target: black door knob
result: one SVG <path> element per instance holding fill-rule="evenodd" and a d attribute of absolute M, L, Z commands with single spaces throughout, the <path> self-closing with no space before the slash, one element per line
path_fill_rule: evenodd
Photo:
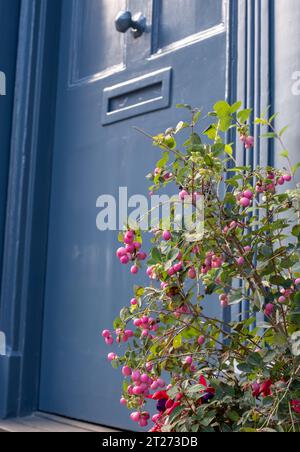
<path fill-rule="evenodd" d="M 117 32 L 126 33 L 131 27 L 134 38 L 139 38 L 146 30 L 146 20 L 145 16 L 141 13 L 139 13 L 133 16 L 130 11 L 121 11 L 117 16 L 115 20 L 115 24 Z"/>

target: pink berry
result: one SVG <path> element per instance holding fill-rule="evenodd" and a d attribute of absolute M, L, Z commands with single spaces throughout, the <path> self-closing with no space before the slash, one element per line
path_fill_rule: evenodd
<path fill-rule="evenodd" d="M 248 246 L 244 247 L 245 254 L 246 253 L 248 253 L 252 251 L 252 248 L 249 246 Z"/>
<path fill-rule="evenodd" d="M 193 358 L 190 356 L 185 359 L 185 364 L 191 365 L 193 362 Z"/>
<path fill-rule="evenodd" d="M 188 273 L 188 277 L 191 279 L 196 279 L 197 275 L 196 271 L 194 267 L 193 267 L 189 269 Z"/>
<path fill-rule="evenodd" d="M 120 404 L 124 406 L 128 405 L 127 404 L 127 403 L 126 399 L 122 397 L 120 400 Z"/>
<path fill-rule="evenodd" d="M 290 182 L 292 180 L 292 176 L 289 174 L 284 175 L 283 177 L 286 182 Z"/>
<path fill-rule="evenodd" d="M 129 257 L 126 255 L 125 255 L 121 257 L 120 260 L 121 264 L 125 265 L 129 263 Z"/>
<path fill-rule="evenodd" d="M 103 330 L 102 335 L 102 337 L 107 338 L 111 336 L 111 334 L 109 330 Z"/>
<path fill-rule="evenodd" d="M 124 334 L 129 338 L 132 338 L 134 335 L 133 331 L 131 330 L 125 330 Z"/>
<path fill-rule="evenodd" d="M 150 276 L 153 274 L 153 267 L 148 267 L 146 271 L 146 273 L 149 277 Z"/>
<path fill-rule="evenodd" d="M 159 385 L 157 381 L 155 381 L 151 384 L 150 388 L 155 391 L 159 388 Z"/>
<path fill-rule="evenodd" d="M 162 236 L 164 241 L 168 241 L 171 240 L 172 236 L 170 231 L 167 230 L 163 232 Z"/>
<path fill-rule="evenodd" d="M 279 303 L 283 304 L 286 303 L 287 300 L 285 296 L 282 296 L 278 299 Z"/>
<path fill-rule="evenodd" d="M 141 243 L 139 242 L 134 242 L 133 245 L 136 250 L 140 250 L 141 246 Z"/>
<path fill-rule="evenodd" d="M 143 428 L 148 426 L 148 421 L 146 419 L 142 418 L 139 422 L 139 426 Z"/>
<path fill-rule="evenodd" d="M 140 319 L 135 319 L 133 322 L 134 326 L 139 327 L 141 326 L 141 322 L 142 323 Z"/>
<path fill-rule="evenodd" d="M 241 257 L 236 260 L 236 261 L 239 266 L 243 266 L 245 263 L 245 259 L 242 257 Z"/>
<path fill-rule="evenodd" d="M 187 196 L 189 196 L 188 192 L 186 190 L 182 190 L 179 194 L 179 197 L 183 202 L 184 200 Z"/>
<path fill-rule="evenodd" d="M 124 377 L 128 377 L 132 375 L 132 369 L 128 366 L 124 366 L 122 369 L 122 373 Z"/>
<path fill-rule="evenodd" d="M 295 285 L 300 285 L 300 278 L 299 278 L 295 280 Z"/>
<path fill-rule="evenodd" d="M 136 412 L 132 413 L 131 413 L 130 417 L 133 422 L 139 422 L 141 418 L 140 413 Z"/>
<path fill-rule="evenodd" d="M 253 195 L 252 191 L 248 190 L 244 191 L 243 195 L 244 197 L 249 199 L 252 200 L 254 195 Z"/>
<path fill-rule="evenodd" d="M 165 381 L 161 378 L 160 377 L 157 381 L 158 385 L 160 388 L 164 388 L 166 385 Z"/>
<path fill-rule="evenodd" d="M 183 265 L 181 262 L 173 266 L 175 272 L 177 273 L 182 271 L 183 267 Z"/>
<path fill-rule="evenodd" d="M 147 363 L 146 364 L 146 370 L 149 372 L 151 372 L 153 368 L 153 364 L 149 362 Z"/>
<path fill-rule="evenodd" d="M 228 300 L 228 296 L 225 294 L 221 294 L 219 298 L 220 300 L 221 301 Z"/>
<path fill-rule="evenodd" d="M 198 341 L 197 341 L 199 346 L 202 346 L 205 342 L 205 337 L 204 336 L 200 336 L 198 339 Z"/>
<path fill-rule="evenodd" d="M 113 345 L 114 341 L 113 337 L 110 336 L 110 337 L 105 338 L 105 343 L 110 346 Z"/>
<path fill-rule="evenodd" d="M 129 245 L 126 245 L 126 247 L 127 253 L 131 254 L 135 252 L 135 248 L 133 244 Z"/>
<path fill-rule="evenodd" d="M 174 276 L 176 272 L 174 268 L 175 267 L 171 267 L 168 271 L 169 272 L 167 272 L 169 276 Z"/>
<path fill-rule="evenodd" d="M 110 362 L 115 360 L 116 358 L 117 360 L 117 355 L 114 353 L 109 353 L 108 355 L 108 359 Z"/>
<path fill-rule="evenodd" d="M 124 238 L 124 243 L 128 245 L 134 244 L 133 243 L 134 239 L 133 235 L 132 237 L 127 235 L 127 233 Z"/>
<path fill-rule="evenodd" d="M 270 317 L 272 314 L 274 310 L 274 305 L 270 303 L 266 305 L 265 310 L 264 312 L 267 317 Z"/>
<path fill-rule="evenodd" d="M 143 261 L 147 258 L 147 254 L 144 252 L 139 252 L 136 257 L 137 257 L 138 260 Z"/>
<path fill-rule="evenodd" d="M 131 273 L 134 275 L 138 273 L 139 269 L 137 265 L 133 265 L 131 268 Z"/>
<path fill-rule="evenodd" d="M 251 203 L 250 199 L 249 199 L 245 197 L 243 197 L 239 202 L 240 205 L 245 208 L 249 207 Z"/>
<path fill-rule="evenodd" d="M 135 382 L 140 380 L 141 376 L 139 371 L 137 370 L 133 372 L 132 373 L 132 380 L 135 381 Z"/>
<path fill-rule="evenodd" d="M 135 386 L 133 389 L 133 394 L 136 395 L 142 395 L 144 391 L 143 387 L 139 386 Z"/>
<path fill-rule="evenodd" d="M 134 299 L 131 299 L 130 303 L 132 306 L 136 306 L 138 303 L 137 299 L 136 298 L 132 298 Z"/>
<path fill-rule="evenodd" d="M 246 137 L 245 141 L 245 145 L 246 149 L 251 149 L 253 147 L 255 140 L 253 136 L 249 136 L 247 137 Z"/>
<path fill-rule="evenodd" d="M 228 300 L 221 300 L 221 306 L 222 308 L 226 308 L 230 305 L 229 304 Z"/>
<path fill-rule="evenodd" d="M 279 186 L 280 184 L 280 186 L 284 185 L 285 181 L 284 177 L 280 177 L 277 182 Z"/>
<path fill-rule="evenodd" d="M 118 258 L 120 258 L 127 255 L 127 250 L 123 247 L 122 247 L 118 249 L 116 253 Z"/>
<path fill-rule="evenodd" d="M 146 383 L 146 385 L 149 381 L 149 378 L 147 374 L 143 374 L 142 373 L 141 378 L 142 383 Z"/>

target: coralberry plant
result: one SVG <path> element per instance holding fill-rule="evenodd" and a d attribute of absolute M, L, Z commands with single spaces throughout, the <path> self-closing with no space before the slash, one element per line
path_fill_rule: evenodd
<path fill-rule="evenodd" d="M 135 286 L 133 297 L 114 322 L 114 332 L 103 331 L 104 340 L 110 347 L 114 342 L 114 333 L 117 343 L 128 343 L 124 354 L 111 352 L 108 357 L 115 369 L 121 367 L 124 378 L 121 404 L 131 410 L 131 420 L 146 428 L 150 421 L 149 406 L 156 400 L 157 412 L 152 418 L 151 431 L 174 432 L 225 432 L 250 431 L 300 432 L 300 269 L 299 262 L 300 240 L 299 207 L 300 189 L 293 184 L 299 165 L 292 167 L 283 139 L 284 130 L 277 132 L 274 127 L 276 116 L 257 118 L 253 127 L 261 130 L 266 129 L 266 133 L 257 139 L 277 140 L 282 146 L 282 155 L 286 160 L 286 168 L 238 166 L 235 160 L 234 144 L 227 138 L 237 135 L 242 142 L 246 152 L 252 152 L 256 142 L 250 131 L 254 129 L 250 124 L 251 110 L 242 110 L 240 102 L 233 105 L 221 100 L 205 118 L 210 118 L 211 124 L 201 133 L 201 112 L 184 104 L 190 115 L 190 120 L 151 138 L 154 146 L 161 149 L 163 155 L 148 178 L 152 181 L 151 194 L 172 184 L 178 188 L 178 202 L 189 200 L 194 205 L 198 196 L 204 197 L 204 235 L 187 233 L 174 227 L 176 219 L 173 214 L 170 228 L 165 230 L 163 221 L 152 231 L 152 247 L 148 257 L 142 249 L 142 234 L 138 227 L 129 227 L 119 238 L 124 244 L 116 253 L 122 264 L 130 264 L 132 274 L 136 275 L 141 270 L 146 272 L 150 280 L 149 287 Z M 232 305 L 244 306 L 242 315 L 235 316 L 232 309 L 231 321 L 225 321 L 229 316 L 212 317 L 208 315 L 205 306 L 210 303 L 220 303 L 220 311 L 229 310 Z M 181 135 L 189 135 L 180 150 Z M 142 265 L 147 258 L 147 269 Z"/>

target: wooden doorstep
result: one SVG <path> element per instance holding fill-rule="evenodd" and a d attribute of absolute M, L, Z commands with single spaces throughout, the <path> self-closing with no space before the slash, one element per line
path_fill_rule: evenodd
<path fill-rule="evenodd" d="M 0 421 L 0 432 L 15 432 L 13 433 L 21 432 L 28 433 L 57 432 L 92 433 L 100 433 L 104 432 L 109 433 L 117 432 L 118 431 L 107 427 L 102 427 L 61 417 L 42 413 L 36 413 L 34 415 L 22 418 L 4 420 Z"/>

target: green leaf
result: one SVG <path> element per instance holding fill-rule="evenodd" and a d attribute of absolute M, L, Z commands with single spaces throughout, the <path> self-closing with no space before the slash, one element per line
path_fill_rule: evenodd
<path fill-rule="evenodd" d="M 292 167 L 292 173 L 295 174 L 296 174 L 296 173 L 300 167 L 300 162 L 299 162 L 293 166 Z"/>
<path fill-rule="evenodd" d="M 187 109 L 191 111 L 192 111 L 192 107 L 190 105 L 186 104 L 176 104 L 176 108 L 180 109 L 181 108 Z"/>
<path fill-rule="evenodd" d="M 266 139 L 272 139 L 276 138 L 276 134 L 272 132 L 267 132 L 269 133 L 266 133 L 262 135 L 261 134 L 261 138 Z"/>
<path fill-rule="evenodd" d="M 232 146 L 227 144 L 224 149 L 225 153 L 231 157 L 233 156 L 233 150 Z"/>
<path fill-rule="evenodd" d="M 237 112 L 241 107 L 242 106 L 242 102 L 240 101 L 239 101 L 235 103 L 230 107 L 230 111 L 232 115 L 233 114 Z"/>
<path fill-rule="evenodd" d="M 155 248 L 152 248 L 151 253 L 152 260 L 157 263 L 161 262 L 161 254 L 158 248 L 157 247 L 153 247 Z"/>
<path fill-rule="evenodd" d="M 292 231 L 292 235 L 298 238 L 299 238 L 300 234 L 300 225 L 297 225 L 293 227 Z"/>
<path fill-rule="evenodd" d="M 288 125 L 286 126 L 280 130 L 279 135 L 281 138 L 283 135 L 286 131 L 287 130 L 288 130 L 290 126 Z"/>
<path fill-rule="evenodd" d="M 176 349 L 180 348 L 182 345 L 182 335 L 180 334 L 176 336 L 173 340 L 173 347 Z"/>
<path fill-rule="evenodd" d="M 240 417 L 240 416 L 236 411 L 232 410 L 228 412 L 227 411 L 226 415 L 231 421 L 235 422 L 239 421 Z"/>
<path fill-rule="evenodd" d="M 288 150 L 285 150 L 281 152 L 280 155 L 281 157 L 285 158 L 289 158 L 289 154 Z"/>
<path fill-rule="evenodd" d="M 114 321 L 113 325 L 115 330 L 121 327 L 123 323 L 120 317 L 117 317 Z"/>
<path fill-rule="evenodd" d="M 203 135 L 206 135 L 209 139 L 214 140 L 216 139 L 217 135 L 217 129 L 215 124 L 213 124 L 208 127 L 208 128 L 204 130 Z"/>
<path fill-rule="evenodd" d="M 220 119 L 221 118 L 230 115 L 231 111 L 231 108 L 229 104 L 225 101 L 219 101 L 214 105 L 214 109 Z"/>
<path fill-rule="evenodd" d="M 163 157 L 158 161 L 156 166 L 159 168 L 164 168 L 168 162 L 169 160 L 169 152 L 165 152 L 163 155 Z"/>
<path fill-rule="evenodd" d="M 252 109 L 244 109 L 239 112 L 237 116 L 241 123 L 244 123 L 248 121 L 252 113 Z"/>

